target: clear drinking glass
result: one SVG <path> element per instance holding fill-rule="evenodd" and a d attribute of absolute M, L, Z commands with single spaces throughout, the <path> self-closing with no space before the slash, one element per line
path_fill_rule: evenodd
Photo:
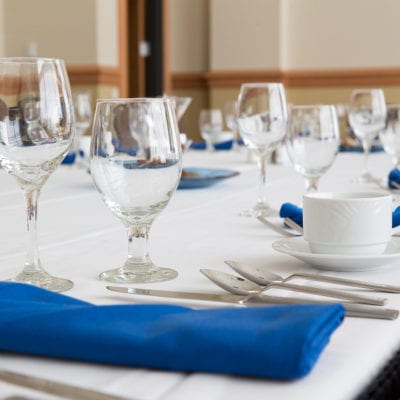
<path fill-rule="evenodd" d="M 92 114 L 91 97 L 90 93 L 85 91 L 86 92 L 77 92 L 73 93 L 73 99 L 75 119 L 75 130 L 76 132 L 72 147 L 70 152 L 76 154 L 76 159 L 77 165 L 83 167 L 87 170 L 87 162 L 82 158 L 88 155 L 81 156 L 80 152 L 81 148 L 82 137 L 86 130 L 90 127 L 92 119 Z"/>
<path fill-rule="evenodd" d="M 237 119 L 237 101 L 234 101 L 230 100 L 232 101 L 227 101 L 224 106 L 224 116 L 226 125 L 232 133 L 234 135 L 232 148 L 235 149 L 237 148 L 237 141 L 238 131 L 236 119 Z"/>
<path fill-rule="evenodd" d="M 90 170 L 95 184 L 105 203 L 126 227 L 128 238 L 128 257 L 123 266 L 103 272 L 99 275 L 99 279 L 120 283 L 135 282 L 152 282 L 168 280 L 177 276 L 177 271 L 167 268 L 161 268 L 155 265 L 150 258 L 148 250 L 148 240 L 150 228 L 154 220 L 165 207 L 176 190 L 181 174 L 181 149 L 174 107 L 169 99 L 159 98 L 157 99 L 120 99 L 98 100 L 96 106 L 90 155 Z"/>
<path fill-rule="evenodd" d="M 272 152 L 276 149 L 281 142 L 286 132 L 288 119 L 285 93 L 284 86 L 279 83 L 248 83 L 241 86 L 238 102 L 238 117 L 237 121 L 239 132 L 246 146 L 254 150 L 259 157 L 260 171 L 259 195 L 255 206 L 249 210 L 242 211 L 241 215 L 248 216 L 269 216 L 278 215 L 277 211 L 272 209 L 267 202 L 266 189 L 266 165 L 271 156 Z"/>
<path fill-rule="evenodd" d="M 392 157 L 392 161 L 395 168 L 400 169 L 400 104 L 395 105 L 387 105 L 387 112 L 386 123 L 384 129 L 380 132 L 379 136 L 385 151 L 387 153 Z"/>
<path fill-rule="evenodd" d="M 36 227 L 37 213 L 37 203 L 42 186 L 68 152 L 73 140 L 74 125 L 72 100 L 68 78 L 63 61 L 55 59 L 33 58 L 1 58 L 0 63 L 0 158 L 2 167 L 9 173 L 15 177 L 25 196 L 27 211 L 27 224 L 28 238 L 26 262 L 22 271 L 12 280 L 28 283 L 59 292 L 70 289 L 74 284 L 69 280 L 50 276 L 43 268 L 39 256 Z"/>
<path fill-rule="evenodd" d="M 169 98 L 172 102 L 175 109 L 177 122 L 179 123 L 179 122 L 185 113 L 187 109 L 191 103 L 192 99 L 191 97 L 186 97 L 170 96 L 166 96 L 164 97 Z"/>
<path fill-rule="evenodd" d="M 386 106 L 384 93 L 382 89 L 357 89 L 352 92 L 349 108 L 349 123 L 355 134 L 362 144 L 364 152 L 364 167 L 361 175 L 356 181 L 363 183 L 375 182 L 376 180 L 371 174 L 368 169 L 368 158 L 373 140 L 385 126 L 386 114 Z"/>
<path fill-rule="evenodd" d="M 206 110 L 201 110 L 199 117 L 199 126 L 201 137 L 205 140 L 206 144 L 206 149 L 211 152 L 214 151 L 214 145 L 218 140 L 223 129 L 223 120 L 222 113 L 220 109 L 210 109 Z"/>
<path fill-rule="evenodd" d="M 295 170 L 304 176 L 307 191 L 316 191 L 319 179 L 330 167 L 336 158 L 340 142 L 340 136 L 338 120 L 335 107 L 331 105 L 311 105 L 309 106 L 294 106 L 290 108 L 289 125 L 286 143 L 288 149 L 288 153 Z"/>

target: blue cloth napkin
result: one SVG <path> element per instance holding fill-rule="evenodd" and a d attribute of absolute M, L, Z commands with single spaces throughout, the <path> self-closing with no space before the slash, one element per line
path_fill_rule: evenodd
<path fill-rule="evenodd" d="M 229 150 L 232 148 L 233 142 L 232 140 L 228 140 L 230 141 L 221 142 L 214 144 L 215 151 L 216 150 Z M 191 149 L 198 150 L 205 150 L 206 148 L 206 143 L 204 142 L 193 142 L 190 146 Z"/>
<path fill-rule="evenodd" d="M 295 222 L 301 226 L 303 226 L 303 209 L 291 203 L 285 203 L 281 206 L 279 214 L 281 218 L 291 218 Z M 400 205 L 392 212 L 392 226 L 393 228 L 400 225 Z"/>
<path fill-rule="evenodd" d="M 239 308 L 235 307 L 195 310 L 181 306 L 147 304 L 98 306 L 63 295 L 47 291 L 30 285 L 0 281 L 0 350 L 44 356 L 112 364 L 180 371 L 198 371 L 235 374 L 284 379 L 301 378 L 310 371 L 328 342 L 331 335 L 341 323 L 344 316 L 344 309 L 340 304 L 326 305 L 313 304 Z"/>
<path fill-rule="evenodd" d="M 291 203 L 285 203 L 281 206 L 279 214 L 281 218 L 289 218 L 293 220 L 296 223 L 301 226 L 303 226 L 303 216 L 302 209 L 299 207 Z"/>
<path fill-rule="evenodd" d="M 392 170 L 391 170 L 388 176 L 388 187 L 392 189 L 399 189 L 392 185 L 392 182 L 394 182 L 398 184 L 400 184 L 400 170 L 396 168 Z"/>
<path fill-rule="evenodd" d="M 61 163 L 64 164 L 73 164 L 75 161 L 76 157 L 76 153 L 70 153 L 66 155 L 64 159 L 63 159 Z"/>
<path fill-rule="evenodd" d="M 357 146 L 347 146 L 343 144 L 342 143 L 339 147 L 339 151 L 342 152 L 354 152 L 361 153 L 364 151 L 361 145 Z M 380 152 L 384 151 L 383 147 L 384 146 L 376 144 L 378 145 L 372 145 L 370 151 L 371 152 Z"/>

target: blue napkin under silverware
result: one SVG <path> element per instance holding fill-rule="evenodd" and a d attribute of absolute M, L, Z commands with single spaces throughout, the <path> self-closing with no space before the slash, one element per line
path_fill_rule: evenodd
<path fill-rule="evenodd" d="M 149 304 L 123 305 L 95 305 L 30 285 L 10 282 L 0 282 L 0 350 L 12 352 L 93 362 L 178 371 L 197 371 L 245 375 L 283 379 L 293 379 L 305 376 L 313 367 L 329 340 L 331 335 L 342 322 L 345 309 L 339 304 L 316 304 L 218 308 L 195 310 L 181 306 Z"/>
<path fill-rule="evenodd" d="M 279 214 L 281 218 L 290 218 L 299 225 L 303 227 L 303 209 L 291 203 L 285 203 L 281 206 Z M 392 212 L 392 226 L 393 228 L 400 225 L 400 205 Z"/>

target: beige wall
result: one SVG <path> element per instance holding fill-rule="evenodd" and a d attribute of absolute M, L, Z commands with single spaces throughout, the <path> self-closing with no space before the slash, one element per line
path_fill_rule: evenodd
<path fill-rule="evenodd" d="M 170 35 L 171 39 L 170 48 L 171 52 L 170 57 L 170 67 L 172 72 L 204 72 L 208 70 L 209 66 L 209 26 L 208 18 L 209 14 L 208 5 L 208 0 L 170 0 L 170 8 L 169 12 L 171 20 L 170 26 L 171 30 Z"/>
<path fill-rule="evenodd" d="M 118 66 L 119 59 L 118 50 L 118 5 L 117 0 L 95 0 L 96 16 L 96 50 L 97 52 L 96 63 L 100 65 L 114 66 Z"/>
<path fill-rule="evenodd" d="M 332 1 L 322 0 L 282 0 L 282 19 L 283 29 L 286 33 L 283 49 L 282 65 L 283 69 L 319 69 L 383 67 L 400 67 L 399 32 L 400 0 L 336 0 Z"/>
<path fill-rule="evenodd" d="M 117 0 L 2 0 L 0 4 L 0 19 L 3 15 L 4 24 L 0 24 L 0 35 L 4 43 L 0 42 L 0 54 L 4 56 L 22 56 L 27 55 L 27 48 L 30 42 L 37 43 L 37 55 L 49 57 L 62 58 L 70 65 L 95 64 L 114 66 L 118 66 L 118 50 L 117 31 L 118 27 L 117 12 Z"/>
<path fill-rule="evenodd" d="M 279 48 L 280 27 L 279 22 L 279 0 L 210 0 L 210 70 L 215 71 L 221 70 L 278 69 L 280 61 Z"/>
<path fill-rule="evenodd" d="M 4 33 L 2 30 L 4 26 L 4 0 L 0 0 L 0 57 L 4 55 L 5 38 Z"/>
<path fill-rule="evenodd" d="M 187 72 L 197 72 L 281 70 L 285 71 L 383 68 L 387 67 L 400 68 L 399 33 L 400 1 L 395 0 L 175 0 L 170 0 L 171 30 L 171 69 L 172 73 Z M 349 86 L 337 87 L 287 87 L 288 101 L 299 104 L 320 103 L 346 103 L 353 88 Z M 195 106 L 190 106 L 187 115 L 193 135 L 198 138 L 197 120 L 199 105 L 223 108 L 225 101 L 238 97 L 239 85 L 228 87 L 212 87 L 192 92 Z M 388 102 L 400 103 L 400 85 L 383 86 Z M 209 43 L 205 42 L 208 29 Z"/>
<path fill-rule="evenodd" d="M 96 60 L 96 22 L 94 10 L 95 0 L 71 0 L 67 1 L 61 0 L 4 0 L 4 12 L 5 22 L 4 26 L 5 46 L 5 56 L 16 56 L 27 55 L 26 48 L 30 41 L 37 43 L 38 55 L 41 56 L 63 58 L 70 64 L 93 64 Z"/>

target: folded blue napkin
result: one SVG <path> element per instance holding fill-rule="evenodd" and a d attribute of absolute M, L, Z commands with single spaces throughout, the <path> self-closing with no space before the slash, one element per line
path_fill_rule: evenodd
<path fill-rule="evenodd" d="M 75 163 L 77 157 L 84 158 L 85 158 L 85 155 L 83 151 L 81 150 L 78 151 L 73 153 L 68 153 L 62 161 L 62 164 L 71 164 Z"/>
<path fill-rule="evenodd" d="M 169 305 L 112 305 L 98 306 L 63 295 L 47 291 L 30 285 L 0 281 L 0 350 L 21 353 L 94 362 L 181 371 L 197 371 L 234 374 L 285 379 L 301 378 L 308 373 L 329 341 L 330 336 L 341 323 L 344 316 L 344 309 L 340 304 L 326 305 L 312 304 L 238 308 L 233 307 L 195 310 L 184 307 Z"/>
<path fill-rule="evenodd" d="M 285 203 L 281 206 L 279 214 L 281 218 L 289 218 L 301 226 L 303 226 L 303 209 L 291 203 Z M 392 212 L 392 227 L 400 226 L 400 205 Z"/>
<path fill-rule="evenodd" d="M 216 150 L 229 150 L 232 148 L 233 142 L 232 140 L 228 140 L 230 141 L 221 142 L 214 144 L 215 151 Z M 193 142 L 192 144 L 191 142 L 190 148 L 196 150 L 205 150 L 206 148 L 206 143 L 204 142 Z"/>
<path fill-rule="evenodd" d="M 76 153 L 70 153 L 66 155 L 64 159 L 63 159 L 61 163 L 64 164 L 73 164 L 75 161 L 76 157 Z"/>
<path fill-rule="evenodd" d="M 302 209 L 299 207 L 291 203 L 286 203 L 282 204 L 279 214 L 281 218 L 289 218 L 299 225 L 303 227 L 303 216 Z"/>
<path fill-rule="evenodd" d="M 357 146 L 350 146 L 342 144 L 339 147 L 339 151 L 342 152 L 355 152 L 360 153 L 364 152 L 364 151 L 361 145 Z M 370 152 L 380 152 L 384 151 L 383 146 L 381 145 L 377 144 L 371 146 Z"/>
<path fill-rule="evenodd" d="M 391 183 L 394 182 L 400 185 L 400 170 L 396 168 L 392 170 L 391 170 L 388 176 L 388 187 L 392 189 L 398 189 Z"/>

